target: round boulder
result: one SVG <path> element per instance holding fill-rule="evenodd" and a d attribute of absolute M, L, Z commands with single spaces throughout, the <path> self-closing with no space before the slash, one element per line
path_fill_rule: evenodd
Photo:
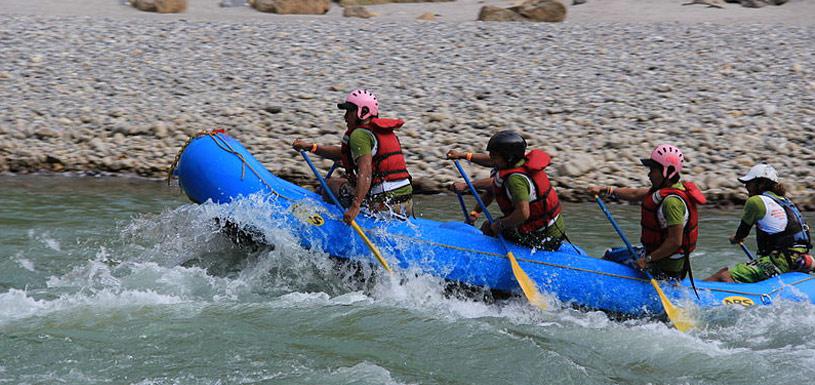
<path fill-rule="evenodd" d="M 263 12 L 268 12 L 280 14 L 324 14 L 328 12 L 331 6 L 331 0 L 255 0 L 250 3 L 257 10 Z"/>
<path fill-rule="evenodd" d="M 565 19 L 567 11 L 565 5 L 556 0 L 528 0 L 519 6 L 510 8 L 524 17 L 534 21 L 551 22 L 561 22 Z"/>
<path fill-rule="evenodd" d="M 519 14 L 511 10 L 495 6 L 483 6 L 480 11 L 478 17 L 479 21 L 523 21 L 526 19 Z"/>
<path fill-rule="evenodd" d="M 368 11 L 365 7 L 361 6 L 348 6 L 343 9 L 343 17 L 354 17 L 367 19 L 376 15 Z"/>

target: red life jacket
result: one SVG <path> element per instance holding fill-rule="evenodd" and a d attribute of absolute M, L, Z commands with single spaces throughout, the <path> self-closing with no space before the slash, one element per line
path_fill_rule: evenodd
<path fill-rule="evenodd" d="M 522 233 L 530 233 L 547 227 L 551 221 L 559 215 L 561 210 L 559 200 L 544 169 L 551 164 L 551 157 L 542 150 L 533 150 L 525 155 L 525 163 L 520 167 L 509 169 L 498 170 L 498 175 L 494 178 L 495 194 L 496 201 L 504 215 L 508 215 L 515 209 L 506 187 L 502 184 L 513 174 L 522 174 L 529 178 L 532 182 L 536 197 L 529 202 L 530 208 L 530 217 L 516 229 Z M 499 186 L 499 177 L 502 182 Z"/>
<path fill-rule="evenodd" d="M 669 196 L 676 196 L 683 200 L 688 211 L 688 219 L 684 229 L 682 245 L 673 253 L 687 255 L 695 249 L 698 236 L 698 217 L 697 204 L 705 204 L 706 200 L 702 193 L 693 182 L 683 182 L 684 190 L 670 187 L 661 189 L 653 193 L 649 193 L 643 200 L 641 204 L 641 222 L 642 230 L 641 241 L 648 255 L 662 245 L 666 239 L 668 234 L 667 228 L 661 228 L 658 217 L 658 211 L 663 201 Z"/>
<path fill-rule="evenodd" d="M 407 170 L 405 159 L 402 152 L 400 143 L 394 131 L 403 125 L 405 121 L 398 119 L 373 118 L 368 125 L 356 128 L 371 131 L 377 140 L 377 150 L 372 159 L 372 187 L 387 181 L 394 181 L 412 178 Z M 350 136 L 353 130 L 347 130 L 344 134 L 341 147 L 342 164 L 350 178 L 355 179 L 357 172 L 357 165 L 353 160 L 349 144 Z"/>

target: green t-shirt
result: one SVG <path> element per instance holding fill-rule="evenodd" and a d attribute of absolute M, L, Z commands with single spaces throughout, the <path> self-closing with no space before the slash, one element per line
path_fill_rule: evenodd
<path fill-rule="evenodd" d="M 349 146 L 353 160 L 356 161 L 360 156 L 372 154 L 376 141 L 374 135 L 369 131 L 361 129 L 356 129 L 351 134 L 349 138 Z"/>
<path fill-rule="evenodd" d="M 349 138 L 349 146 L 353 160 L 356 162 L 362 155 L 372 155 L 376 140 L 374 134 L 367 130 L 363 129 L 356 129 L 351 134 Z M 413 190 L 411 184 L 406 185 L 379 195 L 384 195 L 384 198 L 392 198 L 404 196 L 412 194 Z M 379 200 L 380 196 L 376 198 Z"/>
<path fill-rule="evenodd" d="M 687 209 L 682 199 L 676 196 L 668 196 L 663 201 L 661 207 L 662 214 L 665 219 L 667 226 L 680 225 L 685 225 L 685 216 L 687 212 Z M 670 187 L 684 191 L 685 187 L 680 182 Z"/>
<path fill-rule="evenodd" d="M 513 202 L 529 201 L 531 192 L 531 186 L 528 179 L 522 175 L 518 174 L 511 174 L 504 183 L 511 197 Z"/>

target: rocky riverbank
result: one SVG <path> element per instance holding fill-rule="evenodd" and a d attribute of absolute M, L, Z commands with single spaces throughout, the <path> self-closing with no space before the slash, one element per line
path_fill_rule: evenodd
<path fill-rule="evenodd" d="M 775 165 L 796 200 L 811 209 L 815 207 L 815 27 L 774 25 L 654 24 L 609 24 L 439 23 L 304 19 L 298 22 L 237 22 L 17 16 L 0 17 L 0 171 L 20 173 L 45 170 L 61 172 L 115 172 L 162 178 L 189 134 L 221 127 L 242 141 L 272 172 L 300 181 L 311 180 L 310 172 L 289 145 L 296 137 L 315 138 L 321 143 L 337 143 L 343 124 L 335 105 L 351 88 L 363 86 L 378 92 L 384 116 L 408 120 L 400 135 L 414 176 L 424 191 L 436 191 L 457 177 L 443 155 L 450 148 L 482 150 L 492 132 L 503 129 L 522 130 L 532 146 L 543 148 L 555 157 L 550 172 L 565 198 L 586 199 L 579 192 L 589 184 L 642 185 L 648 180 L 638 161 L 660 142 L 673 142 L 686 150 L 689 176 L 720 203 L 744 200 L 736 176 L 763 159 Z"/>

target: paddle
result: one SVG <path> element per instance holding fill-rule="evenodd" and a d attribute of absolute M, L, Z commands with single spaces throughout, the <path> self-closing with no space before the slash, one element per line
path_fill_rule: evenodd
<path fill-rule="evenodd" d="M 754 261 L 755 259 L 754 255 L 752 253 L 743 243 L 744 242 L 739 242 L 738 244 L 751 261 Z"/>
<path fill-rule="evenodd" d="M 350 224 L 352 227 L 372 252 L 381 265 L 389 272 L 392 272 L 392 270 L 377 248 L 364 233 L 362 229 L 358 225 L 354 219 Z M 303 157 L 320 183 L 323 189 L 337 207 L 342 209 L 343 207 L 337 198 L 328 186 L 325 180 L 313 164 L 307 153 L 303 149 L 299 152 Z"/>
<path fill-rule="evenodd" d="M 457 191 L 456 190 L 456 194 L 465 219 L 465 223 L 469 224 L 473 224 L 470 220 L 470 216 L 467 210 L 466 205 L 462 196 L 462 194 Z"/>
<path fill-rule="evenodd" d="M 334 163 L 333 163 L 326 175 L 325 178 L 326 179 L 330 178 L 333 173 L 337 167 L 338 163 L 336 162 Z"/>
<path fill-rule="evenodd" d="M 642 272 L 650 281 L 657 293 L 664 309 L 669 319 L 675 327 L 677 329 L 683 332 L 695 327 L 695 321 L 687 314 L 682 309 L 675 306 L 668 300 L 658 283 L 649 272 L 643 270 Z M 607 217 L 613 227 L 625 244 L 629 252 L 633 258 L 637 258 L 637 254 L 633 247 L 621 229 L 618 225 L 605 204 L 599 196 L 595 194 L 595 199 L 598 204 Z"/>
<path fill-rule="evenodd" d="M 499 233 L 497 236 L 510 261 L 513 274 L 520 285 L 524 294 L 529 302 L 543 310 L 547 310 L 547 305 L 544 296 L 538 290 L 535 284 L 522 269 L 512 252 L 509 249 L 502 235 Z M 494 223 L 493 219 L 472 183 L 460 164 L 458 160 L 454 160 L 455 165 L 486 217 L 490 225 Z"/>

